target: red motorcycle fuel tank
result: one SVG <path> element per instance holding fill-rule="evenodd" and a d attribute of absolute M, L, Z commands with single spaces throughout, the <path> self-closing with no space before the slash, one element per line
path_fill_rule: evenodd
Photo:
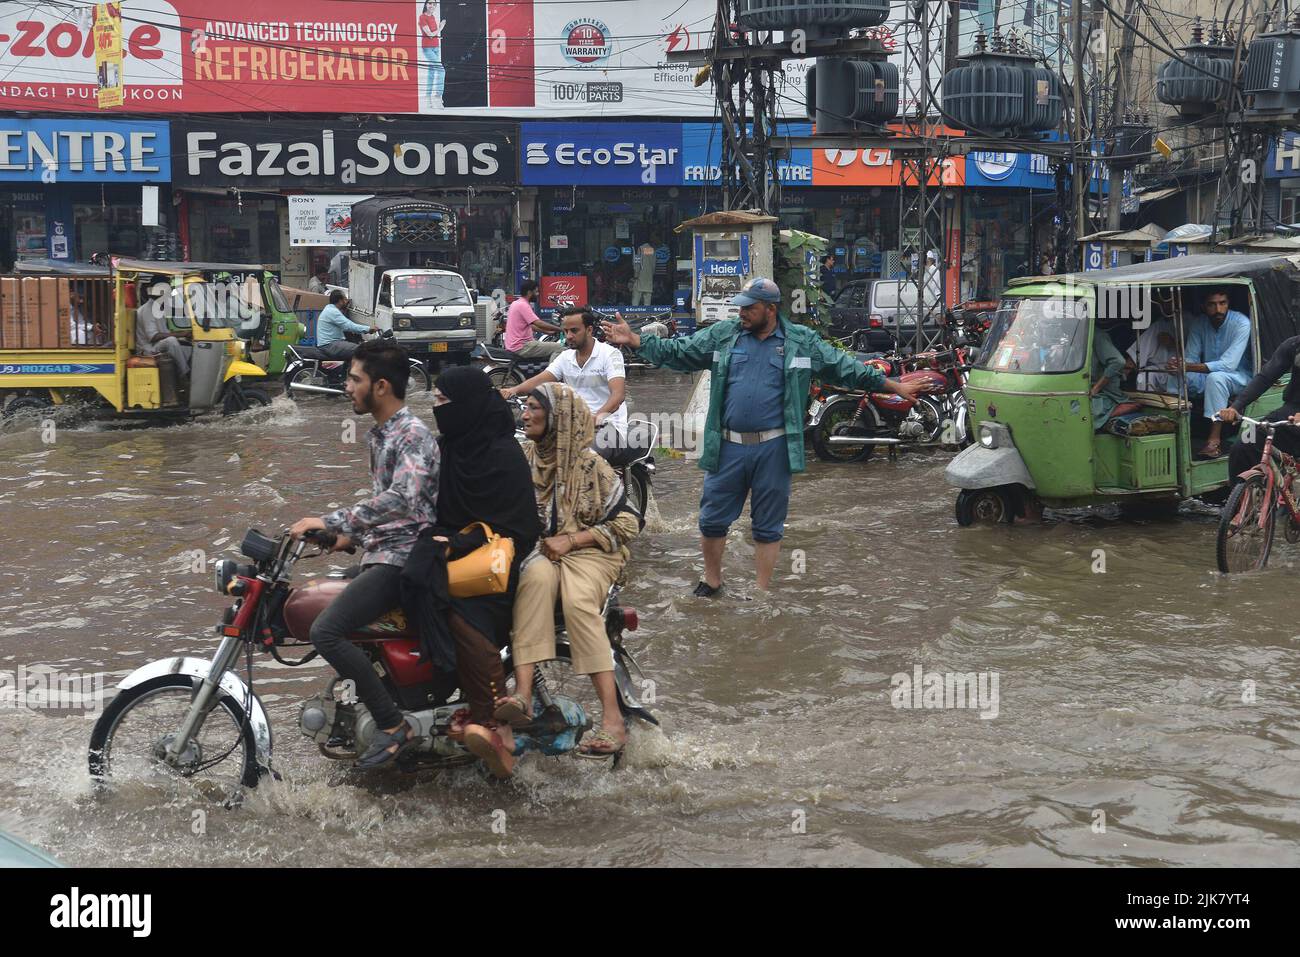
<path fill-rule="evenodd" d="M 420 653 L 418 636 L 401 609 L 394 609 L 377 620 L 349 635 L 350 640 L 357 642 L 378 641 L 383 662 L 397 685 L 404 686 L 425 683 L 433 680 L 433 667 Z M 283 611 L 286 627 L 297 641 L 308 642 L 312 623 L 349 584 L 349 579 L 328 578 L 312 580 L 293 590 L 285 602 Z"/>
<path fill-rule="evenodd" d="M 924 369 L 904 374 L 898 380 L 904 382 L 922 382 L 928 386 L 927 391 L 939 394 L 945 393 L 948 389 L 948 378 L 941 372 L 931 369 Z M 913 401 L 894 393 L 872 393 L 872 403 L 879 407 L 900 413 L 907 413 L 913 405 Z"/>

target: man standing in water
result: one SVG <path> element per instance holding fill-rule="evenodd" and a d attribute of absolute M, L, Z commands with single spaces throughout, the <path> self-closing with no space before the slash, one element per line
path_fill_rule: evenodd
<path fill-rule="evenodd" d="M 685 372 L 710 369 L 710 396 L 699 466 L 707 472 L 698 514 L 705 573 L 692 594 L 710 597 L 722 588 L 722 562 L 728 530 L 749 497 L 758 587 L 768 590 L 783 535 L 793 473 L 804 470 L 803 422 L 811 378 L 852 388 L 893 392 L 911 399 L 920 387 L 885 378 L 882 373 L 827 343 L 812 329 L 779 316 L 780 290 L 773 280 L 757 277 L 729 302 L 740 307 L 740 318 L 717 322 L 688 338 L 672 339 L 637 335 L 621 318 L 606 324 L 606 342 L 630 346 L 651 364 Z"/>

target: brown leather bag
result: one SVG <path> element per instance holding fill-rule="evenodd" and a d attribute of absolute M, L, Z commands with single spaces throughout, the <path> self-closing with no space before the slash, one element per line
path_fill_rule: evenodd
<path fill-rule="evenodd" d="M 462 534 L 478 526 L 484 530 L 487 540 L 483 545 L 461 558 L 447 563 L 449 594 L 455 598 L 468 598 L 505 593 L 508 589 L 511 568 L 515 552 L 513 538 L 499 536 L 485 523 L 471 523 L 462 530 Z"/>

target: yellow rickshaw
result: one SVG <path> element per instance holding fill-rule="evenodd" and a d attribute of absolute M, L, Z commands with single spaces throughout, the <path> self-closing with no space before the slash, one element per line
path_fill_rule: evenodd
<path fill-rule="evenodd" d="M 256 330 L 261 315 L 249 307 L 241 287 L 248 276 L 262 277 L 265 266 L 116 260 L 112 269 L 49 263 L 23 264 L 18 275 L 0 278 L 0 411 L 7 415 L 83 401 L 125 416 L 174 418 L 196 415 L 219 407 L 226 415 L 271 404 L 267 390 L 244 380 L 265 379 L 266 371 L 249 360 L 241 330 Z M 181 376 L 170 357 L 151 348 L 137 349 L 137 309 L 148 300 L 156 326 L 190 343 L 189 376 Z"/>

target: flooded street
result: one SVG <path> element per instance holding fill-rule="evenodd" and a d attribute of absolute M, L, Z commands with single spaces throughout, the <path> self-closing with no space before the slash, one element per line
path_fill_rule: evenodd
<path fill-rule="evenodd" d="M 697 510 L 702 474 L 691 460 L 660 458 L 654 489 L 658 514 L 634 545 L 625 602 L 640 612 L 641 627 L 626 642 L 649 679 L 662 729 L 635 727 L 623 767 L 529 755 L 513 783 L 496 785 L 472 769 L 356 780 L 297 731 L 298 705 L 329 673 L 319 660 L 294 671 L 258 655 L 253 681 L 271 716 L 279 782 L 269 782 L 233 811 L 191 792 L 131 782 L 104 795 L 92 793 L 85 765 L 90 719 L 0 708 L 0 826 L 72 865 L 645 865 L 954 865 L 1169 864 L 1294 866 L 1300 862 L 1300 633 L 1294 610 L 1299 547 L 1278 543 L 1269 571 L 1229 579 L 1214 572 L 1214 516 L 1190 511 L 1177 521 L 1137 523 L 1101 515 L 990 529 L 958 529 L 943 472 L 948 453 L 920 453 L 844 466 L 815 461 L 797 478 L 774 591 L 755 594 L 747 514 L 732 530 L 721 599 L 688 598 L 699 576 Z M 296 406 L 281 397 L 263 416 L 148 430 L 86 425 L 60 428 L 52 444 L 33 426 L 0 430 L 0 517 L 5 547 L 0 572 L 0 667 L 109 674 L 109 687 L 146 661 L 178 654 L 210 657 L 225 601 L 213 592 L 210 560 L 229 556 L 250 525 L 270 532 L 361 498 L 367 483 L 363 422 L 340 400 Z M 920 672 L 978 673 L 996 695 L 978 708 L 926 708 L 921 695 L 890 693 Z M 690 378 L 659 371 L 628 379 L 634 412 L 680 412 L 690 392 Z M 359 441 L 343 443 L 350 420 Z"/>

